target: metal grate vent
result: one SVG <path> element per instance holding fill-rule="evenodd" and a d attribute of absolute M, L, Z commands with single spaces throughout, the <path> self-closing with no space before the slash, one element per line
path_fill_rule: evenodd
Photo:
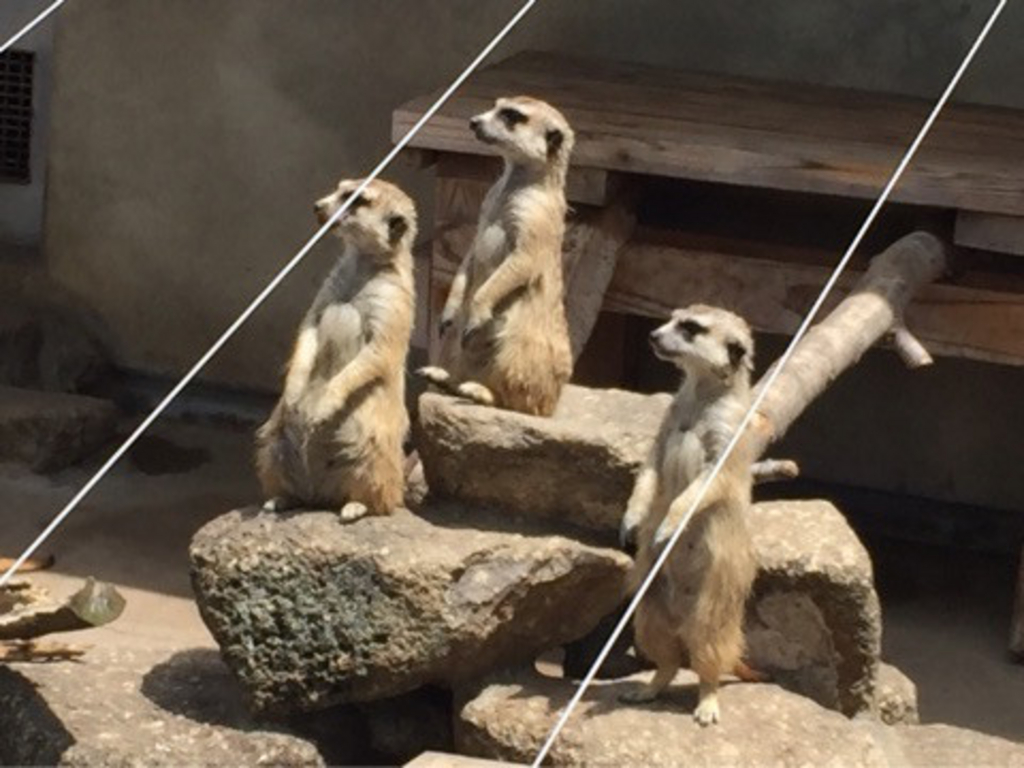
<path fill-rule="evenodd" d="M 34 54 L 24 51 L 8 51 L 0 56 L 0 182 L 26 184 L 31 181 L 30 159 Z"/>

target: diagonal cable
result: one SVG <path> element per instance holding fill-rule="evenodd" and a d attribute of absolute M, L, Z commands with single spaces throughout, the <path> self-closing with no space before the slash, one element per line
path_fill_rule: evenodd
<path fill-rule="evenodd" d="M 33 31 L 36 27 L 43 23 L 47 18 L 58 10 L 68 0 L 56 0 L 16 33 L 0 46 L 0 56 Z"/>
<path fill-rule="evenodd" d="M 369 184 L 387 168 L 412 139 L 534 7 L 539 0 L 528 0 L 380 162 L 346 201 L 288 262 L 149 414 L 124 442 L 74 496 L 0 578 L 0 587 L 6 585 L 17 571 L 59 527 L 81 502 L 225 345 L 344 214 Z"/>
<path fill-rule="evenodd" d="M 1007 4 L 1007 0 L 1000 0 L 910 146 L 892 174 L 879 197 L 783 354 L 758 386 L 758 392 L 746 414 L 699 491 L 694 502 L 687 511 L 636 593 L 605 645 L 560 716 L 532 765 L 538 768 L 546 757 L 616 642 L 659 573 L 704 497 L 756 414 L 766 396 L 817 316 L 830 293 L 909 165 Z"/>

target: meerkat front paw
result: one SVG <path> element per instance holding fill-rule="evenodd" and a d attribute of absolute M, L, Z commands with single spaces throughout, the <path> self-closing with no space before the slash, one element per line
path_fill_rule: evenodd
<path fill-rule="evenodd" d="M 694 712 L 693 718 L 702 728 L 720 722 L 720 707 L 716 696 L 708 696 L 700 702 Z"/>
<path fill-rule="evenodd" d="M 343 506 L 340 513 L 340 518 L 342 522 L 349 523 L 354 522 L 367 515 L 369 511 L 367 506 L 361 502 L 351 501 Z"/>
<path fill-rule="evenodd" d="M 489 406 L 494 406 L 494 397 L 488 388 L 481 384 L 474 382 L 464 382 L 458 386 L 457 391 L 458 395 L 480 405 Z"/>

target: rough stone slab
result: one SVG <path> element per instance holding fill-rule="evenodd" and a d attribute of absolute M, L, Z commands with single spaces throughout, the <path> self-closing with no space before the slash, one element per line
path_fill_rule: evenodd
<path fill-rule="evenodd" d="M 650 677 L 642 674 L 619 682 L 594 684 L 549 756 L 552 766 L 668 766 L 886 766 L 881 750 L 867 734 L 858 733 L 844 716 L 772 685 L 726 685 L 721 692 L 722 722 L 717 726 L 702 730 L 690 716 L 696 703 L 696 676 L 682 672 L 663 700 L 644 706 L 619 704 L 617 697 Z M 526 671 L 495 678 L 478 692 L 470 690 L 457 708 L 456 743 L 459 753 L 530 764 L 575 688 L 571 683 Z"/>
<path fill-rule="evenodd" d="M 421 396 L 414 436 L 431 492 L 467 501 L 494 506 L 525 515 L 546 518 L 591 529 L 616 532 L 637 471 L 646 456 L 671 397 L 666 394 L 647 396 L 619 390 L 597 390 L 571 385 L 565 388 L 554 417 L 547 419 L 479 406 L 432 392 Z"/>
<path fill-rule="evenodd" d="M 827 501 L 786 501 L 756 504 L 750 510 L 748 526 L 753 538 L 760 569 L 748 607 L 746 629 L 749 660 L 755 668 L 769 673 L 778 683 L 849 715 L 875 710 L 875 692 L 881 643 L 882 621 L 869 555 L 840 512 Z"/>
<path fill-rule="evenodd" d="M 116 409 L 111 402 L 85 396 L 51 392 L 44 392 L 0 386 L 0 461 L 16 461 L 28 463 L 34 471 L 53 471 L 75 464 L 96 450 L 112 437 L 116 424 Z"/>
<path fill-rule="evenodd" d="M 81 317 L 71 309 L 30 302 L 11 296 L 0 290 L 0 385 L 33 388 L 58 392 L 75 392 L 96 381 L 109 367 L 105 354 Z"/>
<path fill-rule="evenodd" d="M 80 663 L 0 666 L 0 765 L 68 765 L 92 768 L 200 765 L 208 766 L 267 765 L 290 766 L 320 766 L 324 764 L 315 746 L 293 735 L 261 731 L 246 713 L 227 670 L 221 665 L 210 668 L 211 653 L 186 654 L 169 658 L 166 652 L 100 648 L 91 650 Z"/>
<path fill-rule="evenodd" d="M 662 700 L 648 705 L 622 704 L 617 697 L 648 679 L 644 674 L 614 683 L 595 683 L 573 716 L 549 756 L 549 764 L 557 766 L 613 766 L 634 765 L 739 766 L 857 766 L 865 768 L 895 766 L 979 765 L 1024 766 L 1024 745 L 947 726 L 913 726 L 891 728 L 869 720 L 852 720 L 771 684 L 731 684 L 721 690 L 722 723 L 702 730 L 690 717 L 697 700 L 696 676 L 684 671 Z M 455 742 L 460 753 L 491 759 L 530 764 L 536 755 L 576 686 L 568 681 L 542 677 L 532 669 L 498 674 L 474 688 L 458 692 Z"/>
<path fill-rule="evenodd" d="M 462 756 L 448 753 L 432 752 L 426 752 L 405 765 L 405 768 L 499 768 L 503 766 L 511 766 L 515 764 Z"/>
<path fill-rule="evenodd" d="M 883 663 L 879 665 L 876 689 L 876 708 L 878 717 L 885 725 L 918 725 L 919 715 L 916 685 L 904 674 L 894 666 Z"/>
<path fill-rule="evenodd" d="M 196 533 L 191 549 L 193 580 L 201 614 L 257 710 L 280 712 L 320 709 L 339 703 L 372 700 L 402 694 L 426 684 L 450 685 L 476 677 L 500 665 L 532 659 L 539 652 L 582 636 L 619 603 L 630 561 L 624 554 L 562 537 L 505 532 L 492 528 L 510 521 L 460 509 L 420 510 L 431 519 L 405 512 L 343 525 L 335 512 L 310 512 L 280 515 L 241 510 L 220 517 Z"/>

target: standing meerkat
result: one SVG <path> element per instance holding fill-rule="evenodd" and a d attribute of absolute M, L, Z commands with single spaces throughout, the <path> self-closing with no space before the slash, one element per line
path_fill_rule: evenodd
<path fill-rule="evenodd" d="M 269 509 L 284 509 L 298 505 L 340 507 L 343 520 L 355 520 L 367 513 L 388 514 L 404 501 L 403 443 L 409 424 L 405 403 L 405 363 L 412 330 L 415 302 L 412 247 L 416 234 L 416 210 L 410 198 L 398 187 L 380 180 L 372 182 L 334 226 L 334 232 L 344 243 L 343 253 L 322 285 L 302 323 L 286 375 L 284 391 L 268 422 L 259 430 L 257 440 L 257 469 Z M 336 191 L 316 203 L 315 210 L 320 222 L 326 223 L 362 182 L 348 179 L 339 184 Z"/>
<path fill-rule="evenodd" d="M 639 650 L 658 666 L 652 682 L 622 699 L 641 703 L 656 699 L 687 661 L 699 677 L 699 702 L 693 716 L 702 727 L 719 721 L 718 687 L 721 675 L 742 668 L 744 609 L 757 570 L 751 538 L 745 524 L 745 512 L 751 501 L 751 459 L 741 440 L 710 488 L 635 615 L 635 642 Z M 640 471 L 622 523 L 623 544 L 634 542 L 638 545 L 635 579 L 644 578 L 690 507 L 750 406 L 750 376 L 753 365 L 753 341 L 749 327 L 740 317 L 719 308 L 696 305 L 674 312 L 671 320 L 650 334 L 654 354 L 680 368 L 684 380 L 662 424 L 655 445 Z"/>
<path fill-rule="evenodd" d="M 504 159 L 504 172 L 484 199 L 474 241 L 457 272 L 439 323 L 442 342 L 441 367 L 422 368 L 419 374 L 438 387 L 480 403 L 546 417 L 553 413 L 562 389 L 572 374 L 572 353 L 564 305 L 562 250 L 566 211 L 565 180 L 575 136 L 565 118 L 550 105 L 529 97 L 499 98 L 492 110 L 472 118 L 470 125 L 480 142 L 493 146 Z"/>

